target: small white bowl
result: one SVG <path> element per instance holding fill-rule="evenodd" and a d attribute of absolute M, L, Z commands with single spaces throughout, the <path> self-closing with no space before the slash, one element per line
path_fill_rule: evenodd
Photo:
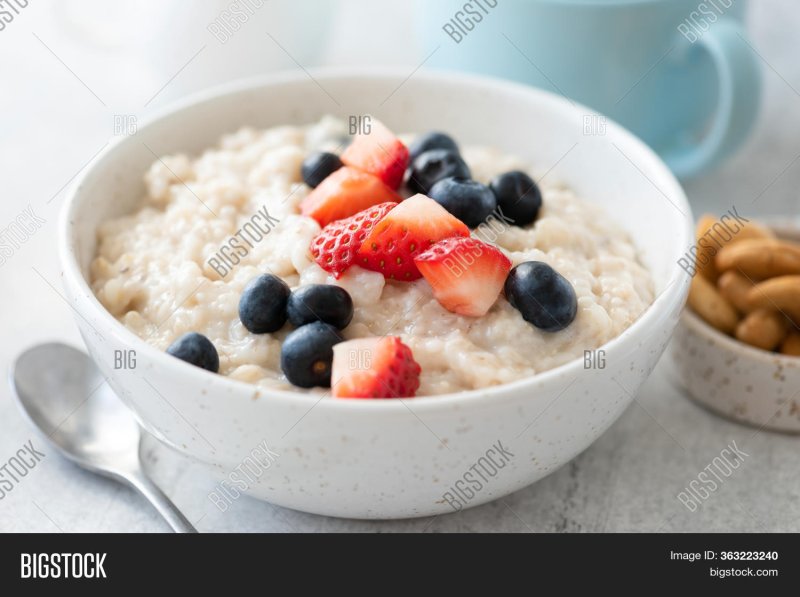
<path fill-rule="evenodd" d="M 464 488 L 462 507 L 475 506 L 516 491 L 559 468 L 595 441 L 623 412 L 662 354 L 676 324 L 688 290 L 688 281 L 676 262 L 693 240 L 691 210 L 680 186 L 660 159 L 638 139 L 611 122 L 603 135 L 585 136 L 584 122 L 593 112 L 552 94 L 508 82 L 456 74 L 375 70 L 340 69 L 314 72 L 313 79 L 301 71 L 232 84 L 185 101 L 139 128 L 138 133 L 107 148 L 84 173 L 68 195 L 60 228 L 60 248 L 66 292 L 89 351 L 110 383 L 150 433 L 178 450 L 212 466 L 225 478 L 264 441 L 278 455 L 268 468 L 246 483 L 250 494 L 290 508 L 327 515 L 363 518 L 394 518 L 441 514 L 453 511 L 446 495 L 455 484 Z M 636 323 L 606 346 L 604 369 L 584 370 L 582 359 L 517 383 L 457 394 L 401 400 L 366 401 L 317 398 L 285 391 L 257 391 L 254 386 L 202 371 L 156 350 L 122 326 L 100 304 L 86 284 L 99 222 L 135 210 L 143 193 L 142 175 L 154 159 L 152 153 L 199 152 L 215 143 L 221 135 L 245 125 L 256 127 L 308 123 L 329 112 L 340 117 L 371 112 L 396 131 L 446 130 L 466 144 L 479 143 L 498 147 L 552 172 L 548 175 L 572 185 L 580 195 L 603 205 L 632 234 L 655 281 L 658 298 Z M 499 441 L 513 455 L 498 473 L 476 483 L 463 480 L 475 463 Z M 114 369 L 114 351 L 135 349 L 138 365 L 135 370 Z"/>
<path fill-rule="evenodd" d="M 687 308 L 682 316 L 670 349 L 670 356 L 679 381 L 692 399 L 722 416 L 760 428 L 786 432 L 800 432 L 800 357 L 787 356 L 752 347 L 716 330 Z M 795 219 L 787 218 L 769 218 L 764 220 L 780 237 L 800 241 L 800 227 Z"/>
<path fill-rule="evenodd" d="M 729 418 L 761 428 L 789 432 L 800 432 L 800 358 L 773 353 L 750 346 L 720 332 L 687 309 L 683 314 L 670 349 L 671 356 L 680 382 L 695 401 L 717 413 Z"/>

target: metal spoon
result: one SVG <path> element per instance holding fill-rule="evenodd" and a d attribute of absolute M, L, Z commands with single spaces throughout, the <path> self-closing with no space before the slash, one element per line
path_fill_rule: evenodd
<path fill-rule="evenodd" d="M 140 492 L 156 509 L 176 532 L 197 533 L 195 529 L 163 492 L 149 479 L 143 470 L 140 458 L 141 429 L 130 412 L 120 401 L 89 357 L 85 353 L 64 344 L 51 343 L 36 346 L 22 353 L 14 363 L 11 373 L 11 382 L 21 409 L 50 443 L 76 464 L 91 471 L 126 483 Z"/>

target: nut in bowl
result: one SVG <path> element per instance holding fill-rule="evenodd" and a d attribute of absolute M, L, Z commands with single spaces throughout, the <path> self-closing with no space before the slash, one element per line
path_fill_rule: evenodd
<path fill-rule="evenodd" d="M 157 118 L 101 155 L 73 189 L 61 224 L 65 284 L 91 355 L 148 431 L 225 476 L 264 441 L 277 456 L 247 492 L 277 504 L 320 514 L 365 518 L 393 518 L 440 514 L 490 501 L 542 478 L 585 449 L 620 415 L 657 362 L 677 322 L 690 282 L 674 264 L 692 238 L 690 212 L 683 191 L 660 160 L 634 137 L 612 124 L 604 137 L 585 137 L 582 126 L 584 110 L 558 97 L 518 85 L 469 76 L 417 73 L 391 95 L 408 73 L 333 71 L 314 74 L 328 95 L 301 74 L 288 74 L 232 85 L 191 100 Z M 208 261 L 264 206 L 262 224 L 270 230 L 229 268 L 212 268 Z M 511 457 L 479 492 L 454 494 L 451 487 L 495 444 Z M 342 151 L 342 122 L 379 108 L 381 154 L 356 141 Z M 494 207 L 508 204 L 519 225 L 483 230 Z M 136 350 L 135 370 L 113 369 L 114 353 Z M 537 312 L 528 294 L 552 302 L 550 319 Z M 596 367 L 585 367 L 586 355 L 603 351 Z"/>
<path fill-rule="evenodd" d="M 727 417 L 763 428 L 800 433 L 800 243 L 800 228 L 789 224 L 789 219 L 775 219 L 763 223 L 742 219 L 727 223 L 712 216 L 703 216 L 697 225 L 696 273 L 692 280 L 687 309 L 676 332 L 671 352 L 679 377 L 689 394 L 698 402 Z"/>

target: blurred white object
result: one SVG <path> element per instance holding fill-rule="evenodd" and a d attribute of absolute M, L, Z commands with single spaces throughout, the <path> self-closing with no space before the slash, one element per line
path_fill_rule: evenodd
<path fill-rule="evenodd" d="M 53 4 L 52 13 L 56 22 L 66 34 L 83 44 L 105 51 L 122 51 L 140 45 L 149 44 L 151 40 L 161 35 L 168 26 L 168 22 L 165 18 L 171 7 L 171 2 L 140 2 L 112 3 L 99 0 L 63 0 Z"/>
<path fill-rule="evenodd" d="M 53 30 L 45 37 L 59 36 L 54 52 L 80 54 L 78 62 L 83 65 L 93 61 L 96 72 L 105 72 L 109 77 L 90 85 L 102 98 L 111 97 L 117 111 L 121 102 L 129 112 L 160 104 L 190 92 L 230 80 L 288 68 L 306 68 L 318 63 L 331 26 L 336 0 L 309 0 L 301 7 L 291 0 L 209 0 L 198 2 L 183 0 L 113 3 L 101 0 L 63 0 L 54 4 L 51 14 Z"/>

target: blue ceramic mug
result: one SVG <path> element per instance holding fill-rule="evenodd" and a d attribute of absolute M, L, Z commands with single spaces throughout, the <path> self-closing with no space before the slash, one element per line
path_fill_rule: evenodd
<path fill-rule="evenodd" d="M 690 177 L 722 161 L 744 141 L 756 117 L 760 97 L 761 75 L 758 55 L 747 40 L 743 25 L 745 0 L 418 0 L 416 19 L 428 60 L 424 65 L 485 73 L 516 80 L 567 96 L 625 125 L 656 150 L 679 177 Z"/>

